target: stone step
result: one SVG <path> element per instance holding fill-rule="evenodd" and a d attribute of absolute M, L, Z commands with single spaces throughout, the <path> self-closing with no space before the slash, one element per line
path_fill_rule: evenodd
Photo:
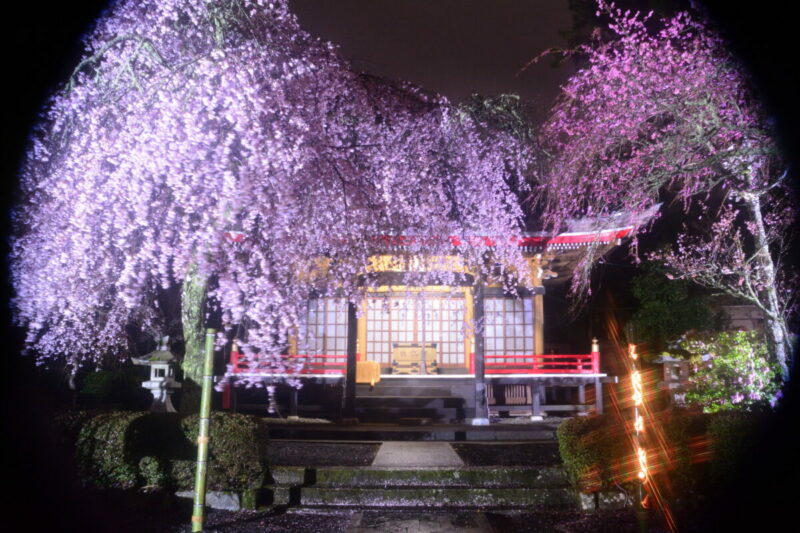
<path fill-rule="evenodd" d="M 439 386 L 444 385 L 448 386 L 452 384 L 474 383 L 474 378 L 470 376 L 448 376 L 440 374 L 429 374 L 424 376 L 412 374 L 397 375 L 393 374 L 382 374 L 380 384 L 390 384 L 414 386 Z"/>
<path fill-rule="evenodd" d="M 424 387 L 426 386 L 413 387 L 379 383 L 375 387 L 359 384 L 356 389 L 356 398 L 362 398 L 380 396 L 399 396 L 408 397 L 421 396 L 446 397 L 453 396 L 452 391 L 450 387 Z"/>
<path fill-rule="evenodd" d="M 375 488 L 398 487 L 495 488 L 522 488 L 567 487 L 569 482 L 563 469 L 559 466 L 519 467 L 504 467 L 500 466 L 482 467 L 428 467 L 424 468 L 412 467 L 376 467 L 321 467 L 316 469 L 314 485 L 318 487 L 344 487 Z"/>
<path fill-rule="evenodd" d="M 405 407 L 400 406 L 394 407 L 365 407 L 357 406 L 356 411 L 356 415 L 361 422 L 384 423 L 391 423 L 396 422 L 401 419 L 410 419 L 414 418 L 423 419 L 429 419 L 433 421 L 452 421 L 463 420 L 469 416 L 465 408 L 447 408 L 427 407 L 423 408 Z"/>
<path fill-rule="evenodd" d="M 493 508 L 576 508 L 577 500 L 573 491 L 567 487 L 529 488 L 510 488 L 506 487 L 488 488 L 444 487 L 369 487 L 363 488 L 341 487 L 309 486 L 301 488 L 300 503 L 304 507 L 369 508 Z"/>
<path fill-rule="evenodd" d="M 481 487 L 553 487 L 568 486 L 569 482 L 563 469 L 558 465 L 539 466 L 435 467 L 335 467 L 270 466 L 271 483 L 278 485 L 359 486 L 448 486 L 457 487 L 466 485 Z"/>
<path fill-rule="evenodd" d="M 424 426 L 399 426 L 396 419 L 381 423 L 372 423 L 363 417 L 360 424 L 352 426 L 343 426 L 329 423 L 323 424 L 270 424 L 269 419 L 265 419 L 271 438 L 301 440 L 385 441 L 389 440 L 400 441 L 494 441 L 508 442 L 519 441 L 532 441 L 553 442 L 555 438 L 555 426 L 545 423 L 534 423 L 527 425 L 507 425 L 473 426 L 466 424 L 439 424 Z M 470 418 L 472 412 L 466 408 L 465 417 Z"/>
<path fill-rule="evenodd" d="M 448 408 L 461 408 L 467 406 L 463 398 L 447 396 L 413 396 L 411 397 L 387 395 L 385 396 L 378 396 L 362 397 L 358 399 L 357 408 L 393 407 L 394 408 L 431 408 L 435 409 Z"/>
<path fill-rule="evenodd" d="M 473 378 L 463 378 L 465 379 L 430 376 L 432 377 L 414 377 L 394 378 L 387 376 L 383 376 L 381 380 L 373 386 L 374 390 L 392 387 L 398 387 L 416 389 L 423 388 L 439 388 L 447 390 L 460 389 L 468 390 L 470 389 L 474 390 L 475 384 Z M 367 389 L 371 387 L 367 384 L 357 384 L 357 387 Z"/>

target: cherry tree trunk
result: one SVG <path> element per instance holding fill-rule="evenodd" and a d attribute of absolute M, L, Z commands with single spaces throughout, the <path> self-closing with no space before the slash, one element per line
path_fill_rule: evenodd
<path fill-rule="evenodd" d="M 775 284 L 775 266 L 770 252 L 766 229 L 762 215 L 761 198 L 754 194 L 747 197 L 746 204 L 753 218 L 756 252 L 753 259 L 761 268 L 764 274 L 764 287 L 759 296 L 761 306 L 765 313 L 765 331 L 768 343 L 775 362 L 779 365 L 781 374 L 784 380 L 788 378 L 788 362 L 791 350 L 786 327 L 785 319 L 781 310 Z"/>
<path fill-rule="evenodd" d="M 181 395 L 180 412 L 185 414 L 196 413 L 200 403 L 201 383 L 203 375 L 204 351 L 205 336 L 204 319 L 207 283 L 206 277 L 197 274 L 196 267 L 192 267 L 185 278 L 182 289 L 181 314 L 185 351 L 181 365 L 183 376 Z"/>

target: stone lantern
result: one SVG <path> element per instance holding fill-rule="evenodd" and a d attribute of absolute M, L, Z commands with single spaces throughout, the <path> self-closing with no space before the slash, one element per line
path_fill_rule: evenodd
<path fill-rule="evenodd" d="M 663 381 L 658 383 L 658 388 L 665 391 L 673 405 L 681 406 L 685 404 L 685 393 L 690 383 L 689 378 L 689 374 L 690 364 L 688 360 L 672 357 L 665 353 L 652 362 L 663 365 Z"/>
<path fill-rule="evenodd" d="M 135 364 L 150 366 L 150 379 L 142 383 L 142 387 L 149 390 L 154 398 L 150 408 L 150 412 L 176 412 L 171 400 L 173 390 L 181 387 L 181 384 L 174 379 L 174 372 L 173 363 L 176 359 L 168 347 L 168 337 L 163 337 L 159 348 L 151 353 L 138 358 L 132 358 Z"/>

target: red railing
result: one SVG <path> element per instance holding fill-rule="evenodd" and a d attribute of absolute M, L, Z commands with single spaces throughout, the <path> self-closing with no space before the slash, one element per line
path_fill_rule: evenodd
<path fill-rule="evenodd" d="M 294 362 L 290 360 L 304 360 L 305 363 L 299 375 L 320 375 L 325 374 L 342 375 L 346 374 L 347 362 L 347 355 L 321 354 L 315 354 L 313 355 L 282 355 L 290 362 Z M 231 350 L 230 361 L 233 373 L 271 373 L 274 369 L 268 362 L 250 361 L 245 360 L 239 352 Z"/>
<path fill-rule="evenodd" d="M 599 351 L 586 354 L 515 354 L 485 355 L 485 374 L 595 374 L 600 372 L 599 359 Z M 305 364 L 299 375 L 345 375 L 347 367 L 347 355 L 315 354 L 313 355 L 284 355 L 288 359 L 305 359 Z M 230 362 L 234 373 L 270 373 L 274 368 L 266 362 L 246 361 L 238 351 L 231 351 Z M 475 354 L 470 352 L 469 363 L 469 374 L 475 374 Z M 355 359 L 360 360 L 361 356 L 357 354 Z"/>
<path fill-rule="evenodd" d="M 484 356 L 485 366 L 485 374 L 594 374 L 599 373 L 599 352 L 594 352 L 587 354 L 526 354 L 520 355 L 508 354 Z M 469 371 L 474 374 L 475 370 L 474 353 L 470 353 Z"/>

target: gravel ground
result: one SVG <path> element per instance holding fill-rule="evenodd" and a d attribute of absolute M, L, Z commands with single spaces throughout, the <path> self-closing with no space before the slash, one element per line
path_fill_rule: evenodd
<path fill-rule="evenodd" d="M 288 513 L 278 510 L 262 512 L 241 511 L 237 512 L 210 510 L 207 515 L 206 526 L 204 530 L 207 533 L 274 533 L 282 532 L 301 533 L 333 533 L 346 532 L 350 523 L 353 512 L 348 512 Z M 176 528 L 162 530 L 168 533 L 189 533 L 192 529 L 188 523 Z"/>
<path fill-rule="evenodd" d="M 474 511 L 454 510 L 450 512 L 439 510 L 307 510 L 300 512 L 288 512 L 280 507 L 265 511 L 237 511 L 207 510 L 205 532 L 210 533 L 263 533 L 267 532 L 330 533 L 348 532 L 356 514 L 362 515 L 357 520 L 366 531 L 387 532 L 406 531 L 395 527 L 414 519 L 421 523 L 448 522 L 456 525 Z M 190 533 L 191 500 L 177 499 L 166 493 L 133 491 L 91 491 L 84 494 L 81 503 L 84 510 L 80 528 L 76 529 L 77 524 L 63 523 L 59 531 L 76 531 L 96 533 Z M 632 533 L 636 531 L 636 520 L 632 509 L 591 513 L 562 510 L 542 510 L 534 512 L 485 512 L 483 522 L 495 533 L 555 532 L 560 533 Z M 704 533 L 716 529 L 687 521 L 685 517 L 678 522 L 683 533 Z M 649 524 L 648 533 L 668 533 L 657 517 L 652 517 Z M 432 531 L 421 527 L 418 531 Z M 23 529 L 13 531 L 33 531 Z"/>
<path fill-rule="evenodd" d="M 545 510 L 534 512 L 509 512 L 485 513 L 483 522 L 492 533 L 522 533 L 545 532 L 568 533 L 634 533 L 637 529 L 636 518 L 632 511 L 627 510 L 586 513 L 574 511 L 562 511 Z M 207 514 L 206 531 L 210 533 L 245 533 L 282 532 L 335 533 L 348 531 L 357 511 L 285 513 L 280 511 L 260 512 L 233 512 L 212 510 Z M 450 522 L 456 531 L 459 524 L 471 529 L 475 520 L 469 517 L 474 511 L 454 511 L 450 513 L 439 511 L 387 511 L 367 510 L 360 513 L 359 524 L 364 531 L 386 532 L 405 531 L 394 527 L 407 525 L 413 519 L 421 523 Z M 667 529 L 659 524 L 656 519 L 651 519 L 648 525 L 648 533 L 668 533 Z M 170 529 L 150 531 L 165 531 L 169 533 L 188 533 L 191 527 L 187 524 Z M 417 531 L 432 531 L 427 527 L 422 527 Z"/>
<path fill-rule="evenodd" d="M 281 466 L 369 466 L 377 453 L 380 443 L 323 442 L 270 440 L 268 451 L 268 461 L 270 465 Z"/>
<path fill-rule="evenodd" d="M 452 447 L 467 466 L 502 466 L 560 464 L 560 459 L 557 443 L 540 443 L 505 443 L 501 444 L 493 443 L 451 443 Z"/>
<path fill-rule="evenodd" d="M 541 511 L 533 513 L 488 513 L 487 518 L 493 532 L 504 532 L 527 533 L 551 531 L 561 533 L 633 533 L 637 531 L 636 517 L 632 510 L 616 510 L 591 513 L 572 511 Z M 648 524 L 648 533 L 668 533 L 668 529 L 661 526 L 657 520 L 651 520 Z"/>

